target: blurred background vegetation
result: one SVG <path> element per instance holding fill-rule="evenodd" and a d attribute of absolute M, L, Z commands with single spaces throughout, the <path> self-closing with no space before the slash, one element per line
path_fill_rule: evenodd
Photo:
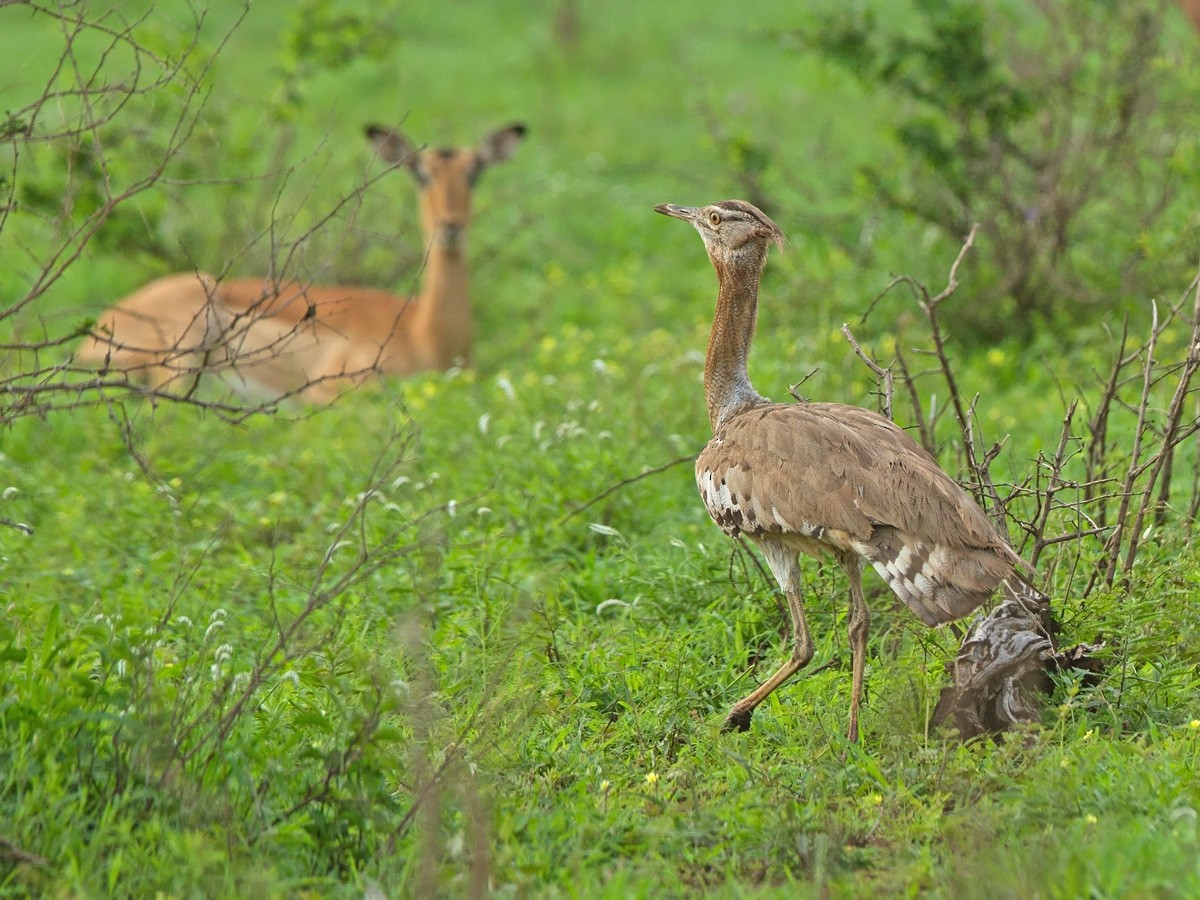
<path fill-rule="evenodd" d="M 707 437 L 699 375 L 715 285 L 696 237 L 652 214 L 653 205 L 742 197 L 763 206 L 791 238 L 768 264 L 752 376 L 776 400 L 799 379 L 810 396 L 874 406 L 877 385 L 838 331 L 844 321 L 880 361 L 929 339 L 913 296 L 885 289 L 897 273 L 939 286 L 973 222 L 981 229 L 941 321 L 984 448 L 998 442 L 997 479 L 1042 479 L 1070 399 L 1083 398 L 1071 447 L 1084 447 L 1113 359 L 1143 340 L 1155 311 L 1184 295 L 1200 261 L 1200 38 L 1174 3 L 1106 0 L 581 3 L 576 0 L 238 3 L 0 2 L 0 341 L 3 345 L 0 532 L 0 892 L 66 896 L 689 895 L 1185 896 L 1199 890 L 1196 767 L 1200 665 L 1196 652 L 1195 443 L 1180 451 L 1179 474 L 1126 582 L 1083 590 L 1103 538 L 1055 545 L 1042 564 L 1070 639 L 1109 641 L 1109 675 L 1095 688 L 1064 672 L 1041 729 L 1008 742 L 959 745 L 925 724 L 957 639 L 919 629 L 877 593 L 862 751 L 840 740 L 847 684 L 841 582 L 810 566 L 820 669 L 773 697 L 748 736 L 717 737 L 720 712 L 783 646 L 775 601 L 747 552 L 727 546 L 705 517 L 685 463 L 606 495 L 620 481 L 696 452 Z M 416 289 L 425 248 L 407 175 L 385 174 L 361 134 L 368 121 L 399 126 L 419 144 L 462 146 L 515 119 L 531 129 L 513 162 L 483 178 L 470 235 L 476 368 L 363 390 L 317 415 L 293 408 L 233 423 L 204 411 L 106 394 L 68 412 L 30 402 L 98 311 L 158 275 L 191 269 Z M 1114 430 L 1087 472 L 1136 468 L 1137 405 L 1109 396 Z M 1158 334 L 1150 411 L 1165 409 L 1190 337 L 1182 318 Z M 915 401 L 960 472 L 963 452 L 941 386 L 922 381 Z M 1120 382 L 1140 389 L 1137 354 Z"/>
<path fill-rule="evenodd" d="M 863 309 L 891 272 L 929 278 L 975 221 L 983 226 L 978 253 L 968 261 L 974 301 L 950 312 L 965 343 L 980 343 L 1117 318 L 1189 280 L 1197 226 L 1195 35 L 1175 7 L 1160 3 L 957 3 L 764 5 L 749 20 L 737 9 L 584 10 L 575 3 L 462 5 L 451 16 L 421 5 L 372 5 L 313 0 L 270 11 L 227 4 L 197 13 L 186 4 L 67 5 L 68 14 L 137 23 L 137 38 L 153 51 L 187 58 L 203 94 L 187 139 L 155 187 L 117 207 L 95 234 L 85 269 L 70 269 L 42 315 L 94 310 L 154 275 L 195 267 L 239 274 L 262 273 L 282 240 L 303 234 L 372 164 L 361 130 L 366 121 L 401 123 L 420 143 L 468 143 L 491 126 L 519 117 L 532 125 L 524 163 L 480 197 L 490 227 L 477 230 L 479 283 L 499 277 L 489 266 L 503 253 L 506 307 L 478 306 L 496 361 L 512 355 L 501 324 L 521 321 L 524 335 L 553 332 L 559 323 L 641 332 L 673 316 L 661 278 L 703 283 L 703 270 L 644 266 L 664 242 L 662 226 L 639 211 L 664 197 L 693 203 L 740 195 L 770 211 L 792 238 L 782 292 L 802 315 L 841 319 Z M 133 98 L 99 133 L 22 146 L 15 207 L 5 224 L 6 291 L 18 295 L 38 262 L 34 248 L 66 203 L 77 218 L 102 204 L 100 182 L 131 182 L 155 164 L 172 134 L 184 92 L 180 83 Z M 306 240 L 300 265 L 313 278 L 401 287 L 413 281 L 421 251 L 411 227 L 409 186 L 386 183 Z M 40 94 L 54 66 L 62 27 L 20 3 L 5 10 L 7 133 L 20 134 L 34 114 L 12 115 Z M 35 133 L 49 134 L 75 111 L 68 96 L 36 109 Z M 95 66 L 106 36 L 84 32 L 74 44 L 78 66 Z M 119 82 L 130 60 L 121 47 L 105 56 L 100 76 Z M 96 140 L 104 140 L 109 172 L 91 171 Z M 896 319 L 895 307 L 880 311 L 880 323 Z"/>

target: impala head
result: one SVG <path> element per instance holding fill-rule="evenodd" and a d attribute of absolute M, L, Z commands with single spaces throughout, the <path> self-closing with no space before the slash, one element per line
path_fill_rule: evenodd
<path fill-rule="evenodd" d="M 402 165 L 412 173 L 419 186 L 422 222 L 426 232 L 435 242 L 448 247 L 457 246 L 471 219 L 471 191 L 487 166 L 510 159 L 526 133 L 526 125 L 515 123 L 488 134 L 475 148 L 418 147 L 400 132 L 384 126 L 372 125 L 367 127 L 366 134 L 380 156 L 391 164 Z"/>
<path fill-rule="evenodd" d="M 750 203 L 739 200 L 728 200 L 702 207 L 685 207 L 672 204 L 662 204 L 655 207 L 655 211 L 691 223 L 701 235 L 709 256 L 719 273 L 731 265 L 756 263 L 760 266 L 765 259 L 767 248 L 772 243 L 782 247 L 785 241 L 784 233 L 767 215 Z"/>

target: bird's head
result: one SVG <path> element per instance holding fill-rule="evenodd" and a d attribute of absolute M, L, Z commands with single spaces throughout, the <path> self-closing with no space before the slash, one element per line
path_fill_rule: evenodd
<path fill-rule="evenodd" d="M 701 207 L 687 207 L 670 204 L 662 204 L 654 207 L 657 212 L 691 223 L 701 235 L 709 255 L 718 271 L 749 257 L 761 265 L 771 242 L 782 248 L 785 241 L 784 233 L 769 217 L 754 205 L 740 200 L 727 200 Z"/>

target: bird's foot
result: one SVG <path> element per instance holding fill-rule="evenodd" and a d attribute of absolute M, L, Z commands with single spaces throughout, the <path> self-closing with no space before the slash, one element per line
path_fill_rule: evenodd
<path fill-rule="evenodd" d="M 728 733 L 734 731 L 741 732 L 745 732 L 749 730 L 752 713 L 753 711 L 749 709 L 735 709 L 730 712 L 722 726 L 722 733 Z"/>

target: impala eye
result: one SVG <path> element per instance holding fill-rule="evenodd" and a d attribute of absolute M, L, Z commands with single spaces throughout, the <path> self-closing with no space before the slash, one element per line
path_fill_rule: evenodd
<path fill-rule="evenodd" d="M 709 217 L 709 221 L 712 226 L 717 226 L 721 223 L 722 219 L 720 213 L 716 211 L 712 211 Z"/>

